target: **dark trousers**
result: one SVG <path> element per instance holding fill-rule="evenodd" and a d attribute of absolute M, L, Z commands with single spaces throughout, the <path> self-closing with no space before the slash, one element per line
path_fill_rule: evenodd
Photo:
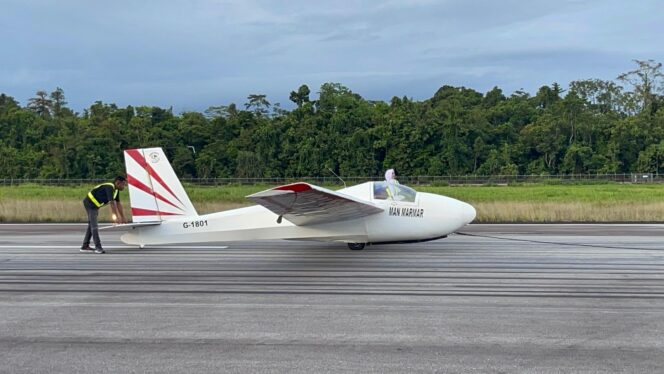
<path fill-rule="evenodd" d="M 86 232 L 83 243 L 83 247 L 89 246 L 91 238 L 94 240 L 95 248 L 101 248 L 101 244 L 99 235 L 98 230 L 98 217 L 99 209 L 93 206 L 85 199 L 83 202 L 88 218 L 88 224 Z"/>

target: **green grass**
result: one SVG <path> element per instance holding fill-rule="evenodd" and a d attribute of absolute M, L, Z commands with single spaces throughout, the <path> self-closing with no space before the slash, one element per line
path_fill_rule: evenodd
<path fill-rule="evenodd" d="M 550 203 L 561 202 L 620 203 L 638 202 L 643 203 L 659 201 L 664 201 L 664 185 L 656 184 L 628 184 L 552 185 L 532 185 L 500 186 L 415 186 L 418 191 L 441 194 L 469 202 L 546 202 Z M 45 186 L 30 184 L 8 187 L 0 187 L 0 199 L 42 200 L 47 199 L 82 200 L 92 186 Z M 250 203 L 244 196 L 273 187 L 268 185 L 259 185 L 197 186 L 189 185 L 185 187 L 193 203 L 213 202 Z M 126 190 L 121 194 L 123 201 L 127 201 L 128 194 Z M 337 190 L 340 186 L 325 186 Z"/>
<path fill-rule="evenodd" d="M 58 199 L 78 199 L 82 200 L 90 189 L 95 186 L 78 186 L 74 187 L 52 186 L 46 186 L 31 184 L 24 184 L 16 186 L 0 186 L 0 200 L 5 199 L 31 199 L 40 200 L 49 198 Z"/>
<path fill-rule="evenodd" d="M 475 222 L 659 222 L 664 219 L 664 185 L 600 184 L 581 185 L 522 184 L 513 186 L 417 186 L 418 190 L 450 196 L 474 204 L 478 213 Z M 0 222 L 81 222 L 86 220 L 81 201 L 92 186 L 45 186 L 24 184 L 10 187 L 0 187 Z M 272 187 L 268 185 L 232 185 L 211 187 L 187 185 L 186 189 L 198 212 L 202 214 L 230 209 L 253 204 L 245 196 Z M 128 192 L 122 194 L 126 216 L 129 217 Z M 109 221 L 110 209 L 104 209 L 100 216 L 101 220 Z M 340 186 L 325 186 L 334 190 Z"/>
<path fill-rule="evenodd" d="M 245 196 L 274 187 L 269 185 L 236 185 L 214 186 L 194 186 L 190 185 L 184 187 L 193 203 L 202 202 L 221 202 L 244 203 L 253 203 L 249 200 Z"/>
<path fill-rule="evenodd" d="M 82 200 L 94 185 L 86 186 L 46 186 L 31 184 L 24 184 L 10 187 L 6 186 L 0 186 L 0 199 L 40 200 L 45 199 Z M 244 196 L 270 188 L 268 185 L 245 186 L 238 185 L 207 187 L 209 186 L 192 186 L 190 185 L 185 188 L 192 202 L 232 202 L 236 203 L 249 202 Z M 126 188 L 121 194 L 121 201 L 127 201 L 128 197 L 128 191 Z"/>
<path fill-rule="evenodd" d="M 664 201 L 664 185 L 656 184 L 641 184 L 637 185 L 631 184 L 594 184 L 590 185 L 528 185 L 506 186 L 470 186 L 436 187 L 422 186 L 416 189 L 420 191 L 441 194 L 469 202 L 528 202 L 547 203 L 564 202 L 617 203 Z"/>

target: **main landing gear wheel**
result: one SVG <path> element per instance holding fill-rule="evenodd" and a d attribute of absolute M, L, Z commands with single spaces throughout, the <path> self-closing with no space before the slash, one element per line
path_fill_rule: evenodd
<path fill-rule="evenodd" d="M 349 249 L 354 250 L 363 250 L 365 247 L 365 243 L 348 243 L 348 245 Z"/>

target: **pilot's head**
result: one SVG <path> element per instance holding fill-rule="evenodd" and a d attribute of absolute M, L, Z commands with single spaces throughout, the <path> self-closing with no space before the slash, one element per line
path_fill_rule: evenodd
<path fill-rule="evenodd" d="M 390 181 L 395 179 L 396 178 L 396 174 L 395 169 L 388 169 L 385 174 L 385 177 L 386 181 Z"/>

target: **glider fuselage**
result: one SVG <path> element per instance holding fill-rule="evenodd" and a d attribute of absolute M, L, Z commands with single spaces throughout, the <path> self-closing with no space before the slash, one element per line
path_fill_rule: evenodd
<path fill-rule="evenodd" d="M 158 225 L 134 228 L 122 236 L 122 242 L 140 246 L 185 243 L 219 242 L 249 240 L 288 239 L 334 241 L 350 243 L 375 243 L 420 241 L 438 238 L 450 234 L 475 219 L 475 209 L 470 205 L 455 199 L 440 195 L 418 192 L 412 202 L 376 197 L 373 186 L 374 182 L 368 182 L 340 190 L 334 192 L 369 202 L 378 207 L 383 208 L 382 212 L 358 218 L 315 224 L 297 225 L 285 219 L 280 220 L 278 215 L 260 205 L 253 206 L 215 213 L 195 216 L 172 217 Z"/>

